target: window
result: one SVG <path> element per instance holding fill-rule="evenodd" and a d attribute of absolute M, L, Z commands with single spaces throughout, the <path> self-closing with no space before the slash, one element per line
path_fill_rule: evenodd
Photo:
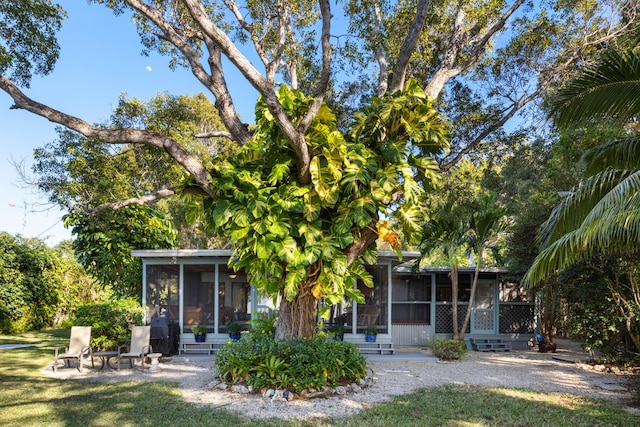
<path fill-rule="evenodd" d="M 414 277 L 400 277 L 394 278 L 392 292 L 392 323 L 397 324 L 409 323 L 416 324 L 430 324 L 431 279 L 428 275 L 427 277 L 418 278 Z"/>

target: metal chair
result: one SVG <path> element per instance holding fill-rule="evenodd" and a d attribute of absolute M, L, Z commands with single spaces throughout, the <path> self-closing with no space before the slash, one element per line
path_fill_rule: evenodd
<path fill-rule="evenodd" d="M 140 359 L 142 369 L 144 369 L 144 362 L 147 354 L 152 353 L 152 347 L 150 344 L 150 326 L 133 326 L 131 337 L 131 341 L 129 346 L 120 346 L 118 349 L 118 372 L 120 369 L 122 359 L 128 359 L 129 361 L 130 367 L 133 368 L 133 359 Z M 124 348 L 126 351 L 122 352 Z"/>
<path fill-rule="evenodd" d="M 68 347 L 62 346 L 55 348 L 55 358 L 53 366 L 54 373 L 57 371 L 58 360 L 62 360 L 69 367 L 71 367 L 70 360 L 78 360 L 78 370 L 82 372 L 84 359 L 89 357 L 93 368 L 94 366 L 91 345 L 90 347 L 91 326 L 73 326 L 71 329 L 70 341 Z M 61 349 L 65 349 L 63 354 L 60 351 Z"/>

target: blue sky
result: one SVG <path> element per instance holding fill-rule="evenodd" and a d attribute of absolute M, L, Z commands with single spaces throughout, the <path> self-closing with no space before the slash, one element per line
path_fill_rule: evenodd
<path fill-rule="evenodd" d="M 114 16 L 110 10 L 101 5 L 90 5 L 78 0 L 58 0 L 69 16 L 57 38 L 61 47 L 60 59 L 51 75 L 34 78 L 29 89 L 23 89 L 28 96 L 37 101 L 92 123 L 106 123 L 121 93 L 146 101 L 161 92 L 179 95 L 203 92 L 213 98 L 188 70 L 171 71 L 168 67 L 169 58 L 156 55 L 145 57 L 140 54 L 142 49 L 134 24 L 125 16 Z M 19 175 L 11 162 L 24 162 L 28 173 L 33 162 L 33 149 L 56 140 L 55 125 L 43 118 L 21 110 L 10 110 L 12 99 L 0 91 L 0 181 L 2 185 L 0 193 L 0 230 L 28 237 L 38 237 L 51 246 L 71 237 L 71 233 L 63 227 L 61 218 L 64 212 L 46 205 L 46 197 L 31 190 L 20 187 Z M 245 121 L 250 121 L 257 95 L 252 88 L 239 84 L 244 80 L 228 74 L 230 89 L 236 100 L 238 111 Z"/>

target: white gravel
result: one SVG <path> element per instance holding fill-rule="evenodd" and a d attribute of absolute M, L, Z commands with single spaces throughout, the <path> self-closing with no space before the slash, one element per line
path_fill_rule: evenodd
<path fill-rule="evenodd" d="M 567 340 L 557 340 L 558 353 L 539 353 L 533 350 L 498 353 L 469 352 L 460 362 L 440 362 L 428 353 L 417 349 L 399 350 L 394 356 L 370 357 L 370 366 L 373 371 L 373 384 L 359 392 L 338 396 L 305 400 L 295 399 L 288 402 L 274 402 L 257 394 L 244 395 L 214 388 L 216 380 L 211 358 L 193 357 L 175 357 L 169 362 L 160 364 L 160 371 L 155 373 L 143 372 L 139 369 L 123 368 L 120 372 L 107 369 L 100 371 L 88 369 L 81 375 L 76 369 L 59 368 L 57 373 L 52 372 L 51 365 L 42 371 L 53 377 L 99 381 L 178 381 L 185 401 L 200 405 L 210 405 L 240 412 L 249 417 L 314 418 L 350 416 L 374 403 L 390 399 L 394 395 L 410 393 L 417 389 L 449 384 L 461 384 L 530 389 L 553 392 L 565 392 L 597 398 L 608 399 L 621 404 L 633 397 L 633 384 L 637 384 L 638 376 L 615 374 L 596 371 L 589 365 L 572 362 L 576 360 L 588 360 L 588 354 L 580 349 L 577 344 Z"/>

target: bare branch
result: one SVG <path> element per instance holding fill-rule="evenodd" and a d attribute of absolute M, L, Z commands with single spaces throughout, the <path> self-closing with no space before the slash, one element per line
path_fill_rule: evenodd
<path fill-rule="evenodd" d="M 506 113 L 497 120 L 493 122 L 460 151 L 448 162 L 440 166 L 441 171 L 448 171 L 466 155 L 476 148 L 486 137 L 501 127 L 523 107 L 534 100 L 546 90 L 548 85 L 540 85 L 535 91 L 516 102 L 510 107 Z"/>
<path fill-rule="evenodd" d="M 388 63 L 385 54 L 385 52 L 380 43 L 377 43 L 375 47 L 375 53 L 376 61 L 378 64 L 379 70 L 378 85 L 378 89 L 377 93 L 378 97 L 382 97 L 387 92 L 388 86 L 388 77 L 389 73 L 388 68 Z M 375 2 L 374 6 L 375 21 L 373 31 L 375 37 L 380 37 L 382 25 L 382 14 L 379 3 Z"/>
<path fill-rule="evenodd" d="M 154 193 L 146 195 L 141 197 L 131 198 L 125 200 L 121 200 L 116 202 L 103 204 L 89 211 L 90 214 L 94 215 L 99 213 L 108 209 L 115 210 L 131 205 L 142 205 L 161 199 L 169 197 L 175 195 L 175 191 L 172 189 L 163 189 Z"/>
<path fill-rule="evenodd" d="M 228 132 L 220 131 L 212 131 L 208 132 L 193 134 L 193 137 L 200 139 L 213 138 L 226 138 L 232 140 L 233 140 L 233 136 Z"/>
<path fill-rule="evenodd" d="M 296 157 L 297 173 L 297 181 L 303 185 L 310 183 L 311 177 L 309 169 L 310 159 L 309 150 L 303 133 L 299 132 L 288 118 L 277 98 L 272 84 L 257 71 L 221 29 L 215 26 L 207 14 L 203 4 L 196 0 L 183 0 L 192 17 L 200 26 L 205 35 L 210 38 L 215 45 L 238 69 L 243 75 L 258 91 L 262 96 L 269 110 L 293 149 Z M 222 79 L 222 67 L 219 71 Z M 140 0 L 125 0 L 138 2 Z"/>
<path fill-rule="evenodd" d="M 409 63 L 410 57 L 415 50 L 420 38 L 426 20 L 428 8 L 430 4 L 430 0 L 418 0 L 416 14 L 398 55 L 393 71 L 393 75 L 390 87 L 390 92 L 393 93 L 403 88 Z"/>
<path fill-rule="evenodd" d="M 482 55 L 485 51 L 487 45 L 493 35 L 504 27 L 506 20 L 523 4 L 525 0 L 516 0 L 513 5 L 482 33 L 476 35 L 477 28 L 473 28 L 465 32 L 461 31 L 463 30 L 466 18 L 466 14 L 462 8 L 458 10 L 453 31 L 449 42 L 446 48 L 439 68 L 428 83 L 424 92 L 435 100 L 449 80 L 470 68 Z M 455 64 L 458 57 L 463 48 L 470 40 L 473 44 L 473 48 L 468 59 L 464 63 L 457 66 Z"/>
<path fill-rule="evenodd" d="M 11 108 L 25 110 L 76 131 L 88 137 L 97 139 L 103 142 L 111 144 L 141 144 L 158 148 L 164 151 L 177 161 L 195 180 L 205 193 L 213 197 L 214 195 L 210 188 L 210 181 L 208 172 L 197 157 L 193 155 L 175 141 L 159 133 L 135 129 L 106 129 L 93 126 L 78 118 L 66 114 L 34 101 L 29 98 L 23 93 L 9 80 L 3 76 L 0 76 L 0 88 L 11 96 L 15 103 Z"/>
<path fill-rule="evenodd" d="M 322 46 L 322 65 L 321 74 L 314 102 L 298 127 L 298 131 L 304 133 L 310 125 L 312 120 L 319 110 L 324 100 L 328 84 L 330 79 L 332 47 L 330 41 L 330 33 L 332 13 L 331 13 L 329 0 L 319 0 L 322 19 L 322 34 L 321 38 Z"/>
<path fill-rule="evenodd" d="M 128 5 L 154 23 L 162 33 L 159 37 L 166 40 L 176 47 L 183 55 L 188 62 L 192 72 L 197 79 L 206 87 L 210 89 L 216 98 L 216 105 L 219 109 L 221 118 L 226 127 L 234 135 L 234 139 L 239 143 L 244 144 L 252 137 L 238 116 L 228 91 L 225 84 L 220 84 L 219 80 L 213 81 L 213 77 L 206 72 L 203 67 L 198 54 L 193 48 L 172 25 L 170 25 L 159 11 L 148 5 L 141 0 L 125 0 Z"/>

